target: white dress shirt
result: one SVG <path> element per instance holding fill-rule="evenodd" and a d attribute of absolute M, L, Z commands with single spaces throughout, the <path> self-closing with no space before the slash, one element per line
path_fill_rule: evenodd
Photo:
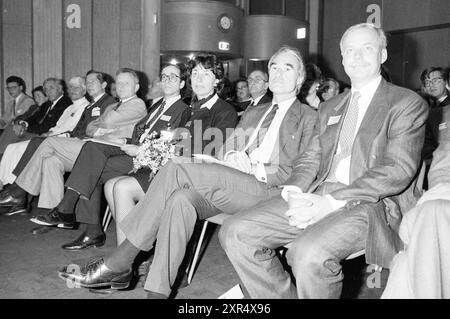
<path fill-rule="evenodd" d="M 58 135 L 62 133 L 66 133 L 72 131 L 75 127 L 79 121 L 86 107 L 90 105 L 89 101 L 84 97 L 73 102 L 73 104 L 66 108 L 56 124 L 56 125 L 49 130 L 50 136 Z"/>
<path fill-rule="evenodd" d="M 259 147 L 254 149 L 249 155 L 250 160 L 252 164 L 256 165 L 255 177 L 261 182 L 267 183 L 267 173 L 264 164 L 270 164 L 271 158 L 274 148 L 279 146 L 279 131 L 286 114 L 296 99 L 294 96 L 293 98 L 277 103 L 278 109 Z M 251 145 L 256 138 L 263 122 L 272 109 L 274 104 L 273 103 L 261 119 L 256 128 L 250 137 L 244 152 Z M 236 151 L 231 151 L 226 154 L 225 159 L 226 160 L 228 155 Z M 274 161 L 277 162 L 275 157 Z"/>

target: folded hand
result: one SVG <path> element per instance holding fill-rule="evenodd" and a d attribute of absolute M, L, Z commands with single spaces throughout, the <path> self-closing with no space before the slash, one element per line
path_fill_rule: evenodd
<path fill-rule="evenodd" d="M 304 229 L 308 226 L 318 221 L 333 211 L 330 201 L 324 196 L 314 194 L 306 193 L 296 194 L 296 206 L 291 208 L 285 213 L 289 220 L 289 224 L 300 229 Z"/>

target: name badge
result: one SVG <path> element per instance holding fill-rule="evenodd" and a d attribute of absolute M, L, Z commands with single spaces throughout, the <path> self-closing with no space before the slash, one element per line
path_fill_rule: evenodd
<path fill-rule="evenodd" d="M 171 116 L 163 115 L 160 117 L 160 120 L 168 122 L 171 120 Z"/>
<path fill-rule="evenodd" d="M 98 107 L 96 107 L 92 109 L 91 117 L 92 116 L 100 116 L 100 108 Z"/>
<path fill-rule="evenodd" d="M 440 131 L 444 130 L 448 128 L 447 126 L 447 122 L 443 122 L 445 123 L 441 123 L 439 126 L 439 131 Z"/>
<path fill-rule="evenodd" d="M 189 127 L 193 124 L 192 123 L 190 120 L 189 122 L 187 122 L 185 126 L 188 127 Z"/>
<path fill-rule="evenodd" d="M 333 125 L 339 123 L 339 122 L 341 118 L 341 116 L 333 116 L 331 117 L 330 117 L 328 121 L 327 126 Z"/>

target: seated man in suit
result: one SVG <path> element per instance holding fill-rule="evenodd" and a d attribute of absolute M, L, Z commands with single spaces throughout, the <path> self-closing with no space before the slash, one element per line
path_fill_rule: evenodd
<path fill-rule="evenodd" d="M 422 155 L 427 165 L 426 173 L 428 171 L 433 157 L 433 153 L 439 145 L 441 132 L 445 131 L 448 126 L 450 126 L 450 94 L 446 87 L 450 74 L 440 67 L 435 67 L 424 71 L 421 77 L 423 83 L 429 93 L 436 102 L 435 106 L 430 109 L 429 117 L 428 117 L 426 125 L 426 130 L 424 146 L 422 151 Z M 424 188 L 428 188 L 426 184 Z"/>
<path fill-rule="evenodd" d="M 264 105 L 272 100 L 272 95 L 270 91 L 268 91 L 269 87 L 269 78 L 268 74 L 264 71 L 258 70 L 254 70 L 256 71 L 251 72 L 247 79 L 249 90 L 251 97 L 251 101 L 245 111 L 246 112 L 255 107 L 260 105 Z"/>
<path fill-rule="evenodd" d="M 22 78 L 15 76 L 11 76 L 6 79 L 6 88 L 9 94 L 13 99 L 6 105 L 5 112 L 0 119 L 0 130 L 5 129 L 8 125 L 12 124 L 12 122 L 16 117 L 24 114 L 35 102 L 31 97 L 26 94 L 26 87 L 25 82 Z"/>
<path fill-rule="evenodd" d="M 86 131 L 87 125 L 104 113 L 106 107 L 115 103 L 114 98 L 104 92 L 107 85 L 104 74 L 93 70 L 87 73 L 86 86 L 81 93 L 74 82 L 73 99 L 77 99 L 78 103 L 87 103 L 84 97 L 86 90 L 93 102 L 86 106 L 79 119 L 74 116 L 70 116 L 72 113 L 68 107 L 61 118 L 62 119 L 67 110 L 69 111 L 68 122 L 69 126 L 63 124 L 51 129 L 52 135 L 57 135 L 61 137 L 83 138 L 87 136 Z M 18 156 L 16 150 L 10 147 L 14 145 L 20 146 L 20 143 L 10 144 L 5 153 L 0 164 L 0 181 L 10 184 L 0 194 L 0 199 L 7 195 L 7 193 L 15 193 L 18 198 L 25 199 L 26 192 L 13 183 L 28 163 L 34 153 L 46 137 L 42 137 L 35 137 L 31 139 L 22 155 L 19 154 L 18 161 L 10 159 L 12 155 L 15 159 Z M 24 199 L 7 208 L 9 212 L 22 211 L 26 205 Z M 69 94 L 71 87 L 69 82 Z M 75 103 L 72 107 L 76 107 Z M 74 118 L 77 122 L 73 122 Z"/>
<path fill-rule="evenodd" d="M 434 153 L 428 178 L 430 189 L 422 195 L 416 206 L 406 213 L 401 223 L 399 233 L 405 245 L 405 249 L 396 255 L 392 263 L 387 284 L 382 296 L 383 299 L 450 299 L 450 293 L 450 176 L 450 128 L 445 128 L 439 146 Z"/>
<path fill-rule="evenodd" d="M 247 113 L 218 154 L 224 160 L 220 163 L 198 163 L 182 160 L 171 161 L 160 170 L 149 187 L 146 195 L 128 215 L 118 225 L 128 238 L 110 256 L 90 264 L 82 274 L 72 274 L 65 269 L 60 272 L 61 277 L 76 281 L 84 287 L 105 286 L 120 288 L 127 286 L 132 277 L 131 264 L 140 250 L 150 251 L 157 239 L 157 246 L 145 288 L 149 293 L 150 298 L 167 297 L 169 296 L 197 219 L 204 219 L 222 212 L 234 214 L 263 200 L 281 194 L 278 186 L 284 183 L 293 167 L 293 161 L 297 155 L 305 151 L 313 133 L 317 117 L 316 113 L 296 99 L 296 95 L 303 82 L 305 74 L 303 61 L 298 50 L 290 47 L 283 47 L 269 60 L 270 78 L 270 87 L 275 96 L 272 102 Z M 193 72 L 192 79 L 194 90 L 200 84 L 199 79 L 206 77 L 205 73 L 199 75 Z"/>
<path fill-rule="evenodd" d="M 151 108 L 147 116 L 136 124 L 131 138 L 124 139 L 120 145 L 115 146 L 92 142 L 87 142 L 81 150 L 66 184 L 68 188 L 62 200 L 54 206 L 54 211 L 48 214 L 61 214 L 66 215 L 75 213 L 78 222 L 85 224 L 79 237 L 75 240 L 62 246 L 65 250 L 80 250 L 95 246 L 100 246 L 104 244 L 106 238 L 101 225 L 101 204 L 103 185 L 109 179 L 126 174 L 133 169 L 133 157 L 137 152 L 139 144 L 143 142 L 148 135 L 154 132 L 160 134 L 163 129 L 167 131 L 168 127 L 175 129 L 180 125 L 184 126 L 190 117 L 190 109 L 181 101 L 180 90 L 184 87 L 187 74 L 182 65 L 167 65 L 162 69 L 161 76 L 164 80 L 161 85 L 165 96 Z M 32 220 L 40 225 L 54 226 L 45 215 Z M 75 211 L 75 205 L 69 203 L 71 198 L 78 197 L 80 193 L 91 195 L 78 200 L 79 204 Z M 148 180 L 151 172 L 143 172 L 143 180 Z M 76 195 L 70 194 L 76 191 Z"/>
<path fill-rule="evenodd" d="M 63 86 L 63 81 L 55 78 L 49 78 L 44 81 L 44 90 L 51 103 L 44 104 L 34 113 L 30 116 L 15 123 L 12 127 L 10 126 L 4 131 L 0 138 L 0 154 L 3 154 L 6 148 L 9 144 L 31 139 L 31 138 L 48 132 L 50 128 L 54 127 L 62 114 L 67 107 L 72 104 L 70 98 L 64 95 Z"/>
<path fill-rule="evenodd" d="M 418 171 L 428 109 L 424 100 L 412 91 L 393 85 L 383 80 L 380 74 L 381 64 L 387 60 L 386 39 L 383 30 L 367 23 L 351 26 L 344 34 L 340 44 L 344 68 L 352 83 L 351 92 L 342 94 L 322 104 L 319 114 L 319 125 L 308 150 L 299 157 L 289 179 L 284 182 L 283 193 L 227 219 L 220 229 L 219 240 L 252 298 L 340 298 L 343 278 L 341 261 L 352 254 L 365 249 L 367 263 L 388 268 L 393 256 L 403 246 L 397 232 L 401 217 L 416 201 L 416 183 L 414 179 Z M 292 244 L 285 255 L 296 279 L 296 286 L 291 282 L 291 278 L 276 255 L 276 249 L 288 244 Z"/>
<path fill-rule="evenodd" d="M 35 196 L 39 195 L 39 207 L 46 208 L 52 208 L 62 199 L 64 192 L 64 173 L 71 171 L 79 153 L 87 139 L 53 137 L 49 137 L 40 145 L 14 183 L 20 188 L 0 196 L 0 207 L 11 206 L 25 200 L 25 192 Z M 144 102 L 136 96 L 139 86 L 139 80 L 135 71 L 128 69 L 120 69 L 117 73 L 117 90 L 121 101 L 108 106 L 104 113 L 96 119 L 88 124 L 86 130 L 86 135 L 109 143 L 115 142 L 119 139 L 131 137 L 134 125 L 147 114 Z"/>

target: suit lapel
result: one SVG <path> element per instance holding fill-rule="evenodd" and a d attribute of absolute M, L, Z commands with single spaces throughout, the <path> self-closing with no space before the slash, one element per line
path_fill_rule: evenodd
<path fill-rule="evenodd" d="M 291 138 L 292 133 L 296 131 L 295 127 L 298 127 L 300 120 L 301 114 L 300 101 L 296 99 L 290 107 L 285 115 L 280 127 L 279 133 L 279 137 L 280 147 L 273 151 L 279 153 L 279 151 L 283 150 L 286 145 L 292 137 Z"/>

